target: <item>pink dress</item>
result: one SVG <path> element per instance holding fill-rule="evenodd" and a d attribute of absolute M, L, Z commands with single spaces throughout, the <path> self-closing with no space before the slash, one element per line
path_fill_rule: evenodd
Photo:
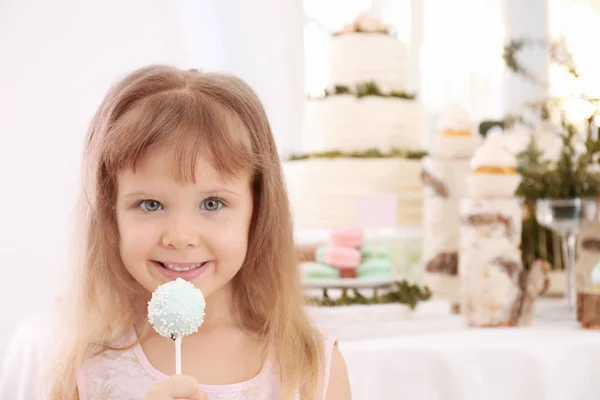
<path fill-rule="evenodd" d="M 133 348 L 126 350 L 112 350 L 106 351 L 90 360 L 78 373 L 77 381 L 80 400 L 137 400 L 142 399 L 150 387 L 162 380 L 168 379 L 166 375 L 153 368 L 138 342 Z M 271 362 L 267 361 L 260 373 L 250 380 L 233 384 L 223 385 L 207 385 L 201 384 L 200 388 L 208 395 L 209 400 L 279 400 L 278 374 Z M 331 362 L 332 351 L 336 341 L 335 337 L 325 336 L 325 387 L 323 399 L 327 391 Z"/>

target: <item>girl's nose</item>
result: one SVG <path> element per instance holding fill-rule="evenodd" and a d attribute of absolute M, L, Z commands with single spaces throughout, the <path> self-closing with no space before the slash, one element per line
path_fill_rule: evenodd
<path fill-rule="evenodd" d="M 168 248 L 177 249 L 194 248 L 200 245 L 201 240 L 200 233 L 194 223 L 189 219 L 179 218 L 176 220 L 171 222 L 167 228 L 163 233 L 161 240 L 163 246 Z"/>

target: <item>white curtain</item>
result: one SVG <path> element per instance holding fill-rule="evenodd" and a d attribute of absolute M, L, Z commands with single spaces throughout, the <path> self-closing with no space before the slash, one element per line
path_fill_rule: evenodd
<path fill-rule="evenodd" d="M 420 12 L 413 12 L 413 23 L 422 25 L 422 29 L 414 31 L 422 37 L 412 37 L 411 41 L 420 43 L 420 88 L 421 98 L 427 114 L 429 139 L 435 134 L 437 120 L 441 111 L 449 102 L 459 102 L 471 113 L 475 121 L 501 117 L 504 111 L 503 98 L 503 83 L 504 65 L 502 59 L 502 50 L 505 32 L 503 13 L 503 0 L 412 0 L 413 7 L 418 7 Z"/>
<path fill-rule="evenodd" d="M 108 87 L 116 80 L 133 69 L 152 63 L 166 63 L 182 67 L 232 71 L 248 81 L 256 90 L 264 102 L 272 124 L 280 152 L 285 153 L 299 140 L 303 95 L 302 46 L 302 0 L 259 0 L 255 1 L 231 0 L 174 1 L 152 0 L 120 0 L 89 2 L 74 0 L 5 0 L 0 3 L 0 48 L 2 52 L 0 66 L 0 210 L 0 258 L 3 263 L 3 277 L 0 282 L 0 361 L 7 336 L 24 316 L 37 311 L 55 295 L 65 267 L 70 218 L 78 186 L 80 151 L 87 125 Z"/>

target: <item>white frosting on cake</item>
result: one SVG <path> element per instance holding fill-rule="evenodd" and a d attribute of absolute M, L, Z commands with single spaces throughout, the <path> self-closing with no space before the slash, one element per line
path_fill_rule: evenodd
<path fill-rule="evenodd" d="M 485 167 L 517 168 L 517 159 L 506 147 L 502 140 L 496 137 L 492 137 L 487 139 L 481 147 L 477 150 L 475 155 L 471 161 L 471 167 L 474 171 L 469 175 L 468 180 L 470 196 L 477 198 L 513 197 L 521 181 L 521 176 L 516 173 L 497 173 L 475 172 L 476 168 Z"/>
<path fill-rule="evenodd" d="M 379 86 L 382 91 L 401 90 L 406 90 L 407 49 L 406 45 L 396 39 L 385 34 L 375 33 L 347 33 L 333 37 L 331 44 L 331 60 L 329 82 L 331 86 L 338 84 L 353 86 L 360 82 L 373 81 Z"/>
<path fill-rule="evenodd" d="M 432 153 L 436 156 L 444 158 L 471 158 L 476 150 L 480 137 L 473 128 L 473 121 L 469 113 L 463 107 L 456 103 L 452 103 L 443 112 L 438 123 L 438 130 L 436 139 L 433 146 Z M 459 133 L 463 133 L 463 135 L 447 134 L 450 132 Z M 470 133 L 465 136 L 464 133 Z"/>
<path fill-rule="evenodd" d="M 537 147 L 542 153 L 542 159 L 556 163 L 559 159 L 563 144 L 560 136 L 553 125 L 549 123 L 543 123 L 534 129 L 523 125 L 516 125 L 504 131 L 497 126 L 488 132 L 487 138 L 498 138 L 504 143 L 506 147 L 512 154 L 516 155 L 523 151 L 525 151 L 531 140 L 534 139 Z"/>
<path fill-rule="evenodd" d="M 506 174 L 492 174 L 478 173 L 469 175 L 467 178 L 469 189 L 469 194 L 474 198 L 509 198 L 513 197 L 521 181 L 521 176 L 517 174 L 510 175 Z"/>
<path fill-rule="evenodd" d="M 501 139 L 496 137 L 489 137 L 476 152 L 471 161 L 471 168 L 474 169 L 481 167 L 500 167 L 517 168 L 517 159 L 507 148 Z"/>
<path fill-rule="evenodd" d="M 358 98 L 352 95 L 337 95 L 317 100 L 309 101 L 307 105 L 303 133 L 303 147 L 305 152 L 319 152 L 332 150 L 351 151 L 360 151 L 371 148 L 377 148 L 385 152 L 394 147 L 412 150 L 419 150 L 423 149 L 422 142 L 423 123 L 418 103 L 413 100 L 372 96 Z"/>
<path fill-rule="evenodd" d="M 447 159 L 470 159 L 476 151 L 480 136 L 478 135 L 463 136 L 445 135 L 438 135 L 432 154 L 436 156 Z"/>
<path fill-rule="evenodd" d="M 398 158 L 375 158 L 371 159 L 351 158 L 335 158 L 333 159 L 314 159 L 290 161 L 284 164 L 284 171 L 294 220 L 297 227 L 325 227 L 348 226 L 355 222 L 355 207 L 357 197 L 367 195 L 397 195 L 398 207 L 396 213 L 398 225 L 420 227 L 422 208 L 422 185 L 420 179 L 421 161 Z"/>
<path fill-rule="evenodd" d="M 486 140 L 494 139 L 502 141 L 509 152 L 515 155 L 525 150 L 532 137 L 532 133 L 530 129 L 520 126 L 505 131 L 500 127 L 496 126 L 489 130 L 486 136 Z"/>
<path fill-rule="evenodd" d="M 473 121 L 471 116 L 465 108 L 456 103 L 452 103 L 444 110 L 440 118 L 438 127 L 439 127 L 440 132 L 446 131 L 463 132 L 473 132 Z"/>

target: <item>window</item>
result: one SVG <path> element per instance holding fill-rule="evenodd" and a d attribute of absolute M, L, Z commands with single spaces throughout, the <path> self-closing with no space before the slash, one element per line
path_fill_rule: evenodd
<path fill-rule="evenodd" d="M 576 79 L 562 68 L 556 65 L 551 65 L 549 73 L 550 85 L 551 94 L 561 97 L 578 96 L 583 95 L 593 98 L 600 98 L 600 75 L 596 72 L 600 70 L 600 58 L 596 49 L 597 38 L 600 37 L 600 1 L 594 0 L 549 0 L 551 35 L 554 40 L 563 39 L 571 53 L 580 73 L 580 78 Z M 572 98 L 566 101 L 563 105 L 567 118 L 574 122 L 580 122 L 589 116 L 593 111 L 593 106 L 582 100 Z"/>

